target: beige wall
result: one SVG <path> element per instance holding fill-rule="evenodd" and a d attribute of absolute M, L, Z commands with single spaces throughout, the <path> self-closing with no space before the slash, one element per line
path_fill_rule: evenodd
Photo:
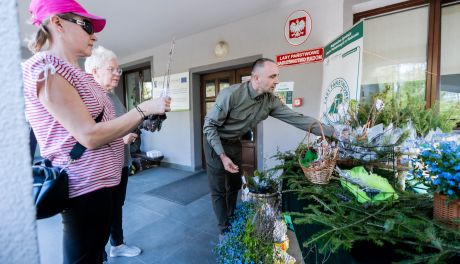
<path fill-rule="evenodd" d="M 173 65 L 173 73 L 184 72 L 192 68 L 260 54 L 273 59 L 279 54 L 321 47 L 343 31 L 343 0 L 308 0 L 300 4 L 288 6 L 220 27 L 209 30 L 181 39 L 176 40 L 176 48 Z M 187 167 L 193 167 L 191 146 L 193 141 L 191 130 L 193 126 L 191 122 L 193 115 L 200 115 L 200 112 L 174 112 L 169 114 L 160 133 L 144 133 L 143 141 L 144 149 L 156 149 L 162 151 L 166 157 L 164 161 Z M 295 87 L 294 96 L 304 98 L 304 106 L 294 109 L 304 114 L 318 117 L 320 104 L 322 67 L 321 63 L 281 68 L 281 81 L 295 81 Z M 278 148 L 285 150 L 294 148 L 303 137 L 303 132 L 280 121 L 270 118 L 263 122 L 263 143 L 259 149 L 264 151 L 258 155 L 261 160 L 269 158 Z M 284 24 L 288 16 L 294 11 L 300 9 L 306 10 L 312 16 L 312 32 L 306 42 L 296 47 L 290 45 L 284 38 Z M 120 58 L 121 63 L 127 63 L 147 57 L 154 56 L 156 76 L 163 74 L 165 67 L 170 43 L 165 44 L 128 57 Z M 230 47 L 230 52 L 226 58 L 220 59 L 213 55 L 213 49 L 216 43 L 221 40 L 227 41 Z M 198 86 L 191 89 L 199 89 Z"/>

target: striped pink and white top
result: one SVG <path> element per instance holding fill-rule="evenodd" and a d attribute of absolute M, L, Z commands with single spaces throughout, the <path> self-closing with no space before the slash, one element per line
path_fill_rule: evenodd
<path fill-rule="evenodd" d="M 75 138 L 47 111 L 38 99 L 37 88 L 37 82 L 46 69 L 48 75 L 57 73 L 67 80 L 77 90 L 94 120 L 104 109 L 104 113 L 101 123 L 115 118 L 115 111 L 103 88 L 95 82 L 94 78 L 80 69 L 57 57 L 45 52 L 39 52 L 22 64 L 23 74 L 25 105 L 25 113 L 34 131 L 43 157 L 50 159 L 55 166 L 64 166 L 69 161 L 69 153 L 76 142 Z M 122 138 L 93 150 L 87 149 L 81 158 L 71 164 L 66 170 L 69 176 L 69 197 L 73 198 L 102 188 L 119 185 L 124 156 Z"/>

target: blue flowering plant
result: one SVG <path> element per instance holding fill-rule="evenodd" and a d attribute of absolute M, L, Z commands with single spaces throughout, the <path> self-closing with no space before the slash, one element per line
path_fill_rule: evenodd
<path fill-rule="evenodd" d="M 460 199 L 460 143 L 456 142 L 439 142 L 437 143 L 429 144 L 425 145 L 423 150 L 414 161 L 414 176 L 435 192 L 445 195 L 451 199 Z"/>
<path fill-rule="evenodd" d="M 217 258 L 216 263 L 221 264 L 264 264 L 273 262 L 273 241 L 267 243 L 255 235 L 255 231 L 256 225 L 255 221 L 256 207 L 254 203 L 250 202 L 243 202 L 238 207 L 231 221 L 231 225 L 228 232 L 226 232 L 222 240 L 218 243 L 214 249 Z"/>

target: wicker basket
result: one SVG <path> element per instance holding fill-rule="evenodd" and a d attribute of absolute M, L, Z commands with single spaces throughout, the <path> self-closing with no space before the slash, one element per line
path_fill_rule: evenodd
<path fill-rule="evenodd" d="M 337 160 L 338 154 L 338 148 L 333 150 L 332 155 L 325 160 L 319 164 L 315 163 L 311 163 L 309 167 L 304 167 L 301 161 L 301 157 L 305 156 L 305 150 L 300 154 L 298 162 L 304 174 L 311 183 L 318 184 L 327 184 L 331 178 Z M 312 148 L 310 145 L 310 137 L 312 125 L 308 131 L 307 140 L 307 150 Z M 326 140 L 324 133 L 323 126 L 319 123 L 314 123 L 319 125 L 322 135 L 322 140 Z"/>
<path fill-rule="evenodd" d="M 450 225 L 450 226 L 455 227 L 460 229 L 460 224 L 456 223 L 453 223 L 452 219 L 460 219 L 460 200 L 450 200 L 444 195 L 438 193 L 434 193 L 434 202 L 433 215 L 435 219 Z"/>

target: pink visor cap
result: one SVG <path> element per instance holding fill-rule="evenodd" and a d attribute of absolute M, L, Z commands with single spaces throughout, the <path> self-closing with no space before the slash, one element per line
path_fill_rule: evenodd
<path fill-rule="evenodd" d="M 32 16 L 32 23 L 39 27 L 43 20 L 47 19 L 49 16 L 54 15 L 66 13 L 73 13 L 80 16 L 87 18 L 90 20 L 96 33 L 102 31 L 105 26 L 106 22 L 104 18 L 88 13 L 80 4 L 73 0 L 32 0 L 29 7 L 29 11 Z"/>

